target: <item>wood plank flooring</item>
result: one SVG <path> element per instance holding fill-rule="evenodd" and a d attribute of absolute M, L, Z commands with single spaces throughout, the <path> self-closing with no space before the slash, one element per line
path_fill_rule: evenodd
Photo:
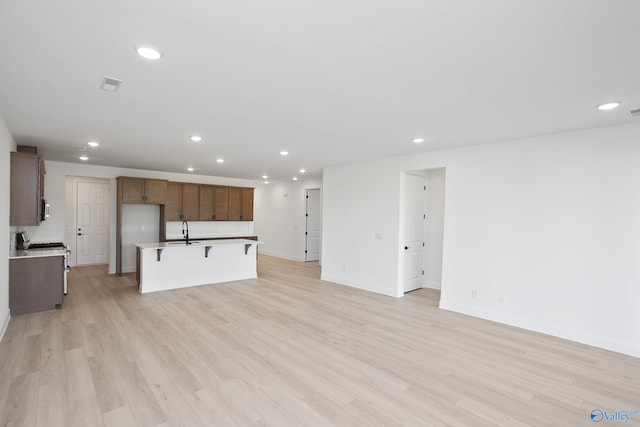
<path fill-rule="evenodd" d="M 0 426 L 444 426 L 596 426 L 590 419 L 591 410 L 640 410 L 640 359 L 437 309 L 438 292 L 424 289 L 396 299 L 319 281 L 319 265 L 259 256 L 259 279 L 140 295 L 132 275 L 108 276 L 104 267 L 73 268 L 69 277 L 69 294 L 60 310 L 12 317 L 0 347 Z M 599 425 L 640 425 L 640 412 L 626 423 L 604 420 Z"/>

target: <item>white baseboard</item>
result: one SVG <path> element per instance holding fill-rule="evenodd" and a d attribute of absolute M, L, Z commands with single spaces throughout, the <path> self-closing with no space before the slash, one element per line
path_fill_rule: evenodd
<path fill-rule="evenodd" d="M 284 259 L 301 262 L 305 262 L 305 259 L 303 258 L 293 256 L 276 252 L 260 250 L 258 251 L 259 255 L 264 255 L 271 256 Z"/>
<path fill-rule="evenodd" d="M 1 342 L 8 326 L 10 319 L 11 318 L 9 310 L 7 310 L 7 313 L 5 318 L 2 322 L 1 328 L 0 331 L 0 342 Z"/>
<path fill-rule="evenodd" d="M 337 277 L 324 274 L 321 274 L 321 280 L 331 282 L 339 285 L 351 287 L 363 290 L 372 292 L 383 295 L 398 298 L 403 295 L 398 295 L 381 290 L 372 288 L 363 283 L 359 283 L 355 281 L 350 280 L 346 280 Z"/>
<path fill-rule="evenodd" d="M 423 283 L 423 288 L 427 288 L 432 289 L 441 290 L 441 284 L 440 282 L 426 281 L 424 282 Z"/>
<path fill-rule="evenodd" d="M 631 343 L 605 337 L 589 334 L 584 332 L 560 327 L 533 320 L 505 314 L 493 312 L 462 304 L 441 299 L 439 308 L 497 322 L 565 339 L 636 357 L 640 357 L 640 345 L 635 343 Z"/>

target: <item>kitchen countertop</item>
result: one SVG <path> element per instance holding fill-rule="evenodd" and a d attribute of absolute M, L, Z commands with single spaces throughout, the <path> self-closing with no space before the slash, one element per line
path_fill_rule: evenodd
<path fill-rule="evenodd" d="M 173 248 L 196 247 L 215 246 L 239 244 L 258 244 L 262 243 L 255 240 L 243 239 L 226 239 L 224 240 L 202 240 L 204 241 L 196 240 L 190 241 L 190 245 L 186 245 L 185 241 L 158 242 L 146 243 L 140 243 L 134 245 L 142 249 L 158 249 Z"/>
<path fill-rule="evenodd" d="M 40 257 L 63 256 L 65 255 L 65 249 L 61 248 L 56 249 L 40 249 L 24 250 L 20 250 L 12 249 L 10 252 L 9 259 L 33 258 Z"/>

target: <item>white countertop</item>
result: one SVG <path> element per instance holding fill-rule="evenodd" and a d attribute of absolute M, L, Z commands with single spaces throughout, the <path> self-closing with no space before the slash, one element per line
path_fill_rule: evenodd
<path fill-rule="evenodd" d="M 183 241 L 162 242 L 140 243 L 134 245 L 137 247 L 143 249 L 156 249 L 179 248 L 197 247 L 230 245 L 245 244 L 258 244 L 263 243 L 254 240 L 244 239 L 226 239 L 224 240 L 190 240 L 190 244 L 188 245 Z"/>
<path fill-rule="evenodd" d="M 32 258 L 40 257 L 63 256 L 65 255 L 65 249 L 39 249 L 25 250 L 21 250 L 11 249 L 9 259 Z"/>

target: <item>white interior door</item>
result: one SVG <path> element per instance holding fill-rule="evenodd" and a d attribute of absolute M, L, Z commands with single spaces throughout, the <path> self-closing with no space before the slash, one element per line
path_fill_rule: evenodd
<path fill-rule="evenodd" d="M 308 189 L 306 197 L 306 237 L 305 260 L 308 261 L 319 261 L 321 232 L 320 209 L 320 189 Z"/>
<path fill-rule="evenodd" d="M 404 270 L 403 289 L 405 293 L 422 287 L 422 263 L 423 255 L 424 199 L 424 177 L 410 174 L 406 174 L 405 199 L 405 205 L 404 218 L 405 222 L 404 243 Z"/>
<path fill-rule="evenodd" d="M 94 182 L 77 182 L 76 238 L 76 265 L 106 264 L 109 262 L 109 230 L 110 184 Z"/>

